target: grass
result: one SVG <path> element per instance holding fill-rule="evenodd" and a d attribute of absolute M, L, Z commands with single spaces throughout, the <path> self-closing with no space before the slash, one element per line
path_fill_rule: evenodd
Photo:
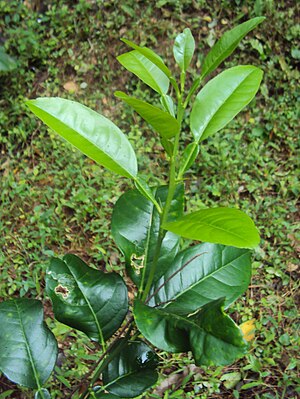
<path fill-rule="evenodd" d="M 299 193 L 299 142 L 296 132 L 299 116 L 297 112 L 299 65 L 297 6 L 291 1 L 159 1 L 146 3 L 133 1 L 53 1 L 36 10 L 33 2 L 0 1 L 0 31 L 6 50 L 20 61 L 17 72 L 0 76 L 0 172 L 1 176 L 0 229 L 0 299 L 22 296 L 43 299 L 44 276 L 49 256 L 73 252 L 97 267 L 123 272 L 122 259 L 109 233 L 110 219 L 113 205 L 128 184 L 86 159 L 56 137 L 30 115 L 24 104 L 25 99 L 40 96 L 61 96 L 79 101 L 110 117 L 129 137 L 137 151 L 141 170 L 149 176 L 163 176 L 164 161 L 153 134 L 137 116 L 113 98 L 114 90 L 127 90 L 147 99 L 152 94 L 122 69 L 114 58 L 126 48 L 118 39 L 122 36 L 153 47 L 172 65 L 172 38 L 185 27 L 190 27 L 200 45 L 194 63 L 194 71 L 199 67 L 208 43 L 212 43 L 225 30 L 242 20 L 262 14 L 268 17 L 262 26 L 242 42 L 239 51 L 226 62 L 227 67 L 239 63 L 259 65 L 265 70 L 264 81 L 260 93 L 247 109 L 226 128 L 205 143 L 201 150 L 199 161 L 190 171 L 185 185 L 192 198 L 188 206 L 194 209 L 212 204 L 238 206 L 255 219 L 262 236 L 261 247 L 254 254 L 253 278 L 249 290 L 231 309 L 239 323 L 255 318 L 256 332 L 249 354 L 242 360 L 227 368 L 194 369 L 190 356 L 161 354 L 161 382 L 167 379 L 172 386 L 157 394 L 146 393 L 143 398 L 251 398 L 272 399 L 295 398 L 299 395 L 297 361 L 299 346 L 297 317 L 299 264 L 297 259 L 300 251 L 298 201 Z M 53 321 L 50 302 L 44 301 L 48 325 L 52 326 L 60 344 L 60 360 L 49 383 L 53 397 L 65 398 L 81 379 L 95 360 L 95 347 L 83 336 Z M 26 389 L 19 389 L 2 376 L 0 380 L 0 398 L 32 398 Z"/>

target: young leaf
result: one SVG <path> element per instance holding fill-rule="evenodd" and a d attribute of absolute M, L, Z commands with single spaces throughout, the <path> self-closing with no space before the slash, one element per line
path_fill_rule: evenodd
<path fill-rule="evenodd" d="M 199 311 L 190 317 L 178 315 L 163 309 L 158 309 L 149 307 L 138 300 L 135 301 L 134 308 L 134 314 L 137 325 L 139 329 L 146 339 L 154 345 L 163 350 L 174 352 L 192 350 L 196 365 L 213 365 L 217 366 L 230 364 L 246 353 L 247 345 L 239 328 L 230 317 L 223 312 L 223 305 L 224 299 L 221 298 L 206 305 Z"/>
<path fill-rule="evenodd" d="M 131 41 L 130 41 L 126 39 L 121 39 L 122 41 L 145 57 L 159 68 L 168 78 L 172 75 L 170 71 L 163 61 L 159 55 L 158 55 L 152 50 L 146 47 L 142 47 L 137 45 Z"/>
<path fill-rule="evenodd" d="M 146 267 L 146 277 L 148 275 L 154 256 L 159 230 L 160 220 L 159 215 L 152 202 L 143 197 L 137 190 L 130 190 L 121 196 L 115 205 L 112 217 L 112 234 L 116 243 L 125 256 L 128 273 L 134 282 L 139 286 L 141 282 L 141 274 L 140 270 L 141 266 Z M 159 279 L 174 259 L 179 247 L 180 237 L 172 233 L 168 232 L 165 236 L 162 243 L 155 280 Z M 170 208 L 171 221 L 183 214 L 183 185 L 178 185 Z M 158 202 L 164 204 L 167 194 L 167 187 L 160 187 L 155 189 L 155 197 Z"/>
<path fill-rule="evenodd" d="M 134 74 L 145 83 L 161 95 L 163 95 L 167 93 L 169 86 L 169 78 L 151 61 L 138 51 L 134 50 L 123 54 L 117 57 L 117 59 L 126 69 Z"/>
<path fill-rule="evenodd" d="M 156 383 L 158 376 L 156 369 L 157 361 L 158 360 L 156 354 L 144 343 L 140 341 L 135 341 L 131 342 L 128 342 L 124 348 L 114 357 L 103 372 L 103 381 L 106 390 L 113 394 L 123 398 L 133 398 L 145 392 L 145 391 Z M 118 344 L 122 344 L 122 339 Z"/>
<path fill-rule="evenodd" d="M 263 73 L 260 69 L 252 66 L 238 66 L 226 70 L 207 83 L 197 96 L 192 109 L 190 120 L 191 129 L 196 142 L 201 141 L 218 131 L 231 121 L 253 98 L 258 90 L 262 79 Z"/>
<path fill-rule="evenodd" d="M 134 179 L 137 174 L 137 162 L 135 154 L 129 141 L 119 128 L 106 118 L 83 105 L 76 102 L 59 98 L 37 98 L 39 99 L 27 101 L 27 105 L 33 113 L 41 119 L 44 123 L 86 155 L 101 165 L 114 172 L 123 176 Z"/>
<path fill-rule="evenodd" d="M 74 255 L 68 253 L 63 259 L 53 258 L 47 271 L 46 280 L 46 287 L 47 293 L 51 299 L 55 316 L 58 321 L 83 332 L 91 339 L 102 342 L 112 336 L 115 331 L 119 328 L 128 310 L 128 305 L 127 288 L 122 278 L 117 273 L 107 273 L 88 267 L 81 259 Z"/>
<path fill-rule="evenodd" d="M 241 40 L 252 30 L 266 18 L 263 17 L 258 17 L 249 20 L 237 26 L 224 34 L 217 42 L 212 48 L 206 57 L 203 64 L 201 77 L 203 78 L 218 67 L 235 49 L 238 45 Z"/>
<path fill-rule="evenodd" d="M 2 46 L 0 46 L 0 72 L 7 72 L 13 70 L 17 67 L 17 63 L 14 58 L 11 57 L 7 54 Z"/>
<path fill-rule="evenodd" d="M 183 32 L 176 37 L 174 44 L 173 51 L 174 57 L 181 70 L 184 72 L 188 69 L 189 66 L 193 56 L 195 48 L 195 42 L 192 34 L 189 28 L 185 28 Z"/>
<path fill-rule="evenodd" d="M 179 178 L 181 178 L 186 171 L 192 166 L 199 153 L 200 147 L 199 149 L 199 145 L 195 142 L 188 144 L 183 153 L 179 172 Z"/>
<path fill-rule="evenodd" d="M 43 388 L 42 389 L 36 392 L 35 395 L 34 399 L 51 399 L 51 396 L 48 390 Z"/>
<path fill-rule="evenodd" d="M 250 254 L 249 250 L 215 244 L 203 243 L 187 249 L 177 254 L 175 260 L 165 273 L 163 277 L 153 285 L 152 292 L 155 293 L 153 300 L 148 304 L 152 306 L 162 304 L 161 307 L 173 313 L 186 315 L 194 312 L 208 303 L 221 297 L 226 297 L 225 306 L 227 307 L 245 292 L 250 282 L 251 274 L 251 267 Z"/>
<path fill-rule="evenodd" d="M 165 229 L 174 233 L 190 239 L 233 246 L 241 248 L 254 248 L 258 245 L 260 240 L 258 232 L 251 218 L 241 211 L 233 208 L 212 208 L 210 209 L 205 209 L 191 213 L 180 218 L 175 221 L 169 222 L 162 226 Z"/>
<path fill-rule="evenodd" d="M 9 379 L 17 384 L 36 389 L 40 389 L 43 384 L 47 381 L 55 365 L 58 350 L 56 341 L 54 336 L 43 321 L 43 307 L 40 301 L 22 298 L 23 299 L 15 299 L 0 303 L 0 370 Z"/>
<path fill-rule="evenodd" d="M 161 110 L 161 109 L 141 100 L 128 96 L 127 94 L 120 91 L 115 92 L 116 97 L 121 99 L 129 105 L 144 119 L 164 138 L 168 139 L 174 137 L 178 131 L 179 125 L 176 119 L 168 113 Z"/>

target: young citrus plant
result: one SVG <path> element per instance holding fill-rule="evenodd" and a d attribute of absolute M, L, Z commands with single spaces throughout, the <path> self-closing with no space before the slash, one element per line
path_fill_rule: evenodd
<path fill-rule="evenodd" d="M 97 365 L 91 374 L 89 384 L 83 392 L 75 394 L 81 398 L 136 398 L 156 383 L 158 376 L 156 369 L 158 361 L 155 351 L 182 352 L 191 351 L 196 365 L 228 365 L 247 352 L 247 344 L 240 329 L 224 310 L 247 290 L 251 274 L 251 250 L 259 244 L 259 234 L 251 218 L 236 208 L 217 207 L 202 209 L 188 214 L 184 214 L 184 175 L 196 159 L 203 141 L 224 127 L 252 100 L 259 88 L 263 73 L 259 68 L 249 65 L 240 65 L 225 70 L 204 84 L 205 80 L 236 48 L 243 37 L 264 20 L 261 16 L 245 22 L 226 33 L 212 48 L 202 63 L 201 73 L 187 90 L 186 78 L 195 48 L 195 42 L 190 30 L 186 29 L 176 37 L 173 49 L 175 60 L 180 69 L 179 83 L 162 59 L 153 50 L 122 39 L 132 50 L 118 57 L 118 62 L 158 93 L 161 100 L 161 108 L 121 92 L 115 92 L 116 96 L 132 107 L 158 134 L 169 161 L 168 180 L 159 186 L 153 187 L 139 173 L 135 152 L 125 134 L 111 121 L 81 104 L 60 98 L 39 98 L 27 102 L 29 109 L 48 126 L 94 161 L 120 176 L 131 180 L 136 187 L 124 193 L 115 205 L 112 218 L 112 234 L 126 261 L 126 272 L 136 286 L 135 300 L 129 304 L 126 284 L 120 274 L 103 272 L 90 267 L 75 255 L 69 254 L 61 258 L 52 258 L 46 274 L 46 291 L 52 302 L 56 320 L 83 332 L 91 339 L 100 342 L 102 351 Z M 57 354 L 57 342 L 43 320 L 42 303 L 29 299 L 14 299 L 0 303 L 0 370 L 10 379 L 16 383 L 36 390 L 35 399 L 48 399 L 51 395 L 44 386 L 55 365 Z M 181 145 L 182 122 L 187 115 L 189 120 L 191 142 L 184 149 Z M 201 242 L 181 251 L 182 238 Z M 101 374 L 102 386 L 95 386 Z"/>

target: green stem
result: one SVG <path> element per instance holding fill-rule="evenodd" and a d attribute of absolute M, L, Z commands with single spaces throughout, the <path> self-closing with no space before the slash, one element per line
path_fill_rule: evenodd
<path fill-rule="evenodd" d="M 190 160 L 193 155 L 196 148 L 198 144 L 199 143 L 195 141 L 193 144 L 193 148 L 190 153 L 188 157 L 183 165 L 181 165 L 180 170 L 178 175 L 177 180 L 181 181 L 185 172 L 185 170 L 190 161 Z"/>
<path fill-rule="evenodd" d="M 190 89 L 186 99 L 183 105 L 184 110 L 185 109 L 189 103 L 190 99 L 194 93 L 199 87 L 202 81 L 202 77 L 200 76 L 194 81 Z"/>
<path fill-rule="evenodd" d="M 175 191 L 176 187 L 176 164 L 179 146 L 180 135 L 181 131 L 181 127 L 184 111 L 184 109 L 181 100 L 181 96 L 179 96 L 178 101 L 178 105 L 177 120 L 179 124 L 178 132 L 175 137 L 173 153 L 170 159 L 169 184 L 167 197 L 164 208 L 162 213 L 160 226 L 164 225 L 167 220 L 168 214 Z M 154 256 L 149 275 L 142 297 L 142 300 L 145 301 L 150 291 L 157 268 L 158 260 L 159 259 L 162 242 L 166 232 L 160 227 L 160 229 L 157 242 Z"/>

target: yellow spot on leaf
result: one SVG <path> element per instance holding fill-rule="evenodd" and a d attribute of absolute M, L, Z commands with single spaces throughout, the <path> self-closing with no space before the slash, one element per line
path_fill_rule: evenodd
<path fill-rule="evenodd" d="M 243 334 L 244 339 L 248 342 L 252 341 L 255 337 L 255 319 L 251 319 L 243 323 L 239 326 Z"/>

